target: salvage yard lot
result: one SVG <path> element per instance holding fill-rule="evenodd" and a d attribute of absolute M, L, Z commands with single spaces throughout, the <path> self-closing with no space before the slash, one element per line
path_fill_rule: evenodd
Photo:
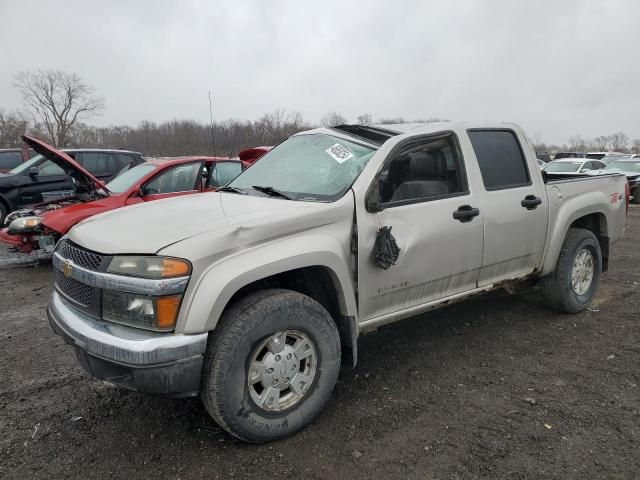
<path fill-rule="evenodd" d="M 177 400 L 142 395 L 119 389 L 89 377 L 81 370 L 71 350 L 51 331 L 44 313 L 52 286 L 51 265 L 18 266 L 6 250 L 0 250 L 0 478 L 264 478 L 275 473 L 280 478 L 582 478 L 637 478 L 640 466 L 640 208 L 631 209 L 624 238 L 613 247 L 610 269 L 590 310 L 571 317 L 550 311 L 535 293 L 509 295 L 500 291 L 387 327 L 384 335 L 371 334 L 360 338 L 360 360 L 356 370 L 343 369 L 335 393 L 326 410 L 311 427 L 289 439 L 266 445 L 254 446 L 234 440 L 212 422 L 197 399 Z"/>

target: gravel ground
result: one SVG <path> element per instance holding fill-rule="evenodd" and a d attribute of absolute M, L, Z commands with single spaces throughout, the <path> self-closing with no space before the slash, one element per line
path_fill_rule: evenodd
<path fill-rule="evenodd" d="M 44 313 L 51 290 L 51 266 L 45 260 L 34 265 L 33 259 L 21 262 L 5 250 L 0 250 L 0 478 L 202 478 L 213 479 L 278 477 L 295 479 L 374 478 L 466 479 L 471 478 L 616 478 L 640 478 L 640 208 L 630 213 L 625 238 L 613 247 L 611 265 L 591 310 L 574 316 L 559 315 L 544 306 L 535 291 L 524 294 L 495 293 L 387 327 L 361 338 L 360 362 L 356 370 L 344 370 L 328 407 L 315 423 L 297 436 L 268 445 L 248 445 L 232 439 L 210 420 L 198 399 L 174 400 L 121 390 L 88 377 L 78 366 L 73 352 L 51 331 Z"/>

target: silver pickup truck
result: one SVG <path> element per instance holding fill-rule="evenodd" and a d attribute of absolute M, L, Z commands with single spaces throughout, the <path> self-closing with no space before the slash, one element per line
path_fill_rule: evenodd
<path fill-rule="evenodd" d="M 607 267 L 611 244 L 622 236 L 628 199 L 624 175 L 546 180 L 538 169 L 535 152 L 520 127 L 510 124 L 431 123 L 376 126 L 344 125 L 301 132 L 281 143 L 219 192 L 168 199 L 107 212 L 78 224 L 58 243 L 54 256 L 55 288 L 47 313 L 54 330 L 75 348 L 81 365 L 94 376 L 137 391 L 178 396 L 200 395 L 208 412 L 218 424 L 237 437 L 250 442 L 267 442 L 299 431 L 317 416 L 331 396 L 342 363 L 356 363 L 358 336 L 365 331 L 526 279 L 540 282 L 540 290 L 552 308 L 572 314 L 587 308 Z"/>

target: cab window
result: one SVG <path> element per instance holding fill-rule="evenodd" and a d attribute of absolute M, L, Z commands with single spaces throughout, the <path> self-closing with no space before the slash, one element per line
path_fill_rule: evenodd
<path fill-rule="evenodd" d="M 206 187 L 217 187 L 224 186 L 238 176 L 242 171 L 242 166 L 240 162 L 217 162 L 211 168 L 211 169 Z"/>
<path fill-rule="evenodd" d="M 150 181 L 146 183 L 143 189 L 144 195 L 152 195 L 197 190 L 196 184 L 201 165 L 201 162 L 194 163 L 176 166 L 160 174 Z"/>
<path fill-rule="evenodd" d="M 413 141 L 399 150 L 385 166 L 378 175 L 378 183 L 379 199 L 382 206 L 388 207 L 464 194 L 467 190 L 467 183 L 459 148 L 453 134 L 448 134 L 443 136 Z"/>

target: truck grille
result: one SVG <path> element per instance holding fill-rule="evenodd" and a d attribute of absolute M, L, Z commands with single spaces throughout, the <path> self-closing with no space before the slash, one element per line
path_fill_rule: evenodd
<path fill-rule="evenodd" d="M 102 263 L 104 257 L 97 253 L 89 251 L 75 245 L 67 240 L 63 240 L 57 245 L 56 252 L 64 258 L 69 259 L 76 264 L 87 269 L 97 271 Z"/>
<path fill-rule="evenodd" d="M 67 297 L 73 301 L 81 305 L 82 307 L 92 309 L 94 294 L 94 290 L 91 286 L 81 283 L 74 279 L 65 277 L 61 271 L 57 270 L 55 272 L 55 280 L 57 288 Z"/>
<path fill-rule="evenodd" d="M 62 271 L 55 269 L 55 284 L 58 291 L 82 310 L 91 315 L 98 317 L 100 312 L 100 290 L 75 279 L 66 277 Z M 65 259 L 71 260 L 75 264 L 88 270 L 97 271 L 104 271 L 111 258 L 110 256 L 104 256 L 98 253 L 90 251 L 78 246 L 67 240 L 63 240 L 58 243 L 55 251 L 58 255 Z"/>

